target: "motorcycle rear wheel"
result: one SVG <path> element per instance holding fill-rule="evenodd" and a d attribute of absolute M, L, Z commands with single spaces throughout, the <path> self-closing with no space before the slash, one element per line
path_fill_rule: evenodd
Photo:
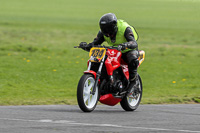
<path fill-rule="evenodd" d="M 91 93 L 93 89 L 95 83 L 95 79 L 94 79 L 93 75 L 89 74 L 84 74 L 79 81 L 77 89 L 77 98 L 78 104 L 80 108 L 83 112 L 90 112 L 94 110 L 97 104 L 98 100 L 98 86 L 97 86 L 95 94 L 93 96 Z"/>
<path fill-rule="evenodd" d="M 128 95 L 128 94 L 124 97 L 120 103 L 121 107 L 126 111 L 133 111 L 137 109 L 140 103 L 142 96 L 142 90 L 143 90 L 142 86 L 142 82 L 140 77 L 138 74 L 139 86 L 141 91 L 137 94 L 133 97 L 135 98 L 130 98 Z M 135 84 L 130 84 L 130 87 L 133 87 L 134 85 Z"/>

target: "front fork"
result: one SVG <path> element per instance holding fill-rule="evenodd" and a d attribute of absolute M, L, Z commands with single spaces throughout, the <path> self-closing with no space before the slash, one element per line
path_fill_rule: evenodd
<path fill-rule="evenodd" d="M 104 56 L 100 63 L 99 69 L 98 70 L 96 74 L 96 78 L 94 86 L 92 91 L 91 94 L 94 95 L 96 91 L 96 88 L 98 84 L 99 78 L 100 78 L 103 65 L 105 58 L 105 56 Z M 91 60 L 89 63 L 88 70 L 90 70 L 91 66 Z"/>

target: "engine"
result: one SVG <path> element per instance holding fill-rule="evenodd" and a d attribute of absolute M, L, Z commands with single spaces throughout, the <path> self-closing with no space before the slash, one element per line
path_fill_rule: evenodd
<path fill-rule="evenodd" d="M 104 79 L 100 86 L 101 93 L 102 95 L 110 93 L 115 94 L 122 92 L 126 87 L 127 81 L 126 81 L 124 76 L 123 75 L 122 71 L 119 70 L 121 69 L 118 69 L 114 71 L 113 74 L 112 78 L 110 79 L 111 78 L 107 79 Z"/>

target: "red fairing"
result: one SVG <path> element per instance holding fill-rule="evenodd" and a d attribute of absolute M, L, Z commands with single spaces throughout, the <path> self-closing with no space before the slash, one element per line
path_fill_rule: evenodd
<path fill-rule="evenodd" d="M 121 66 L 124 74 L 127 80 L 129 80 L 129 73 L 128 68 L 128 64 L 122 60 L 121 61 Z"/>
<path fill-rule="evenodd" d="M 83 72 L 85 73 L 89 73 L 93 75 L 94 75 L 95 80 L 96 78 L 96 72 L 95 72 L 91 70 L 87 70 Z"/>
<path fill-rule="evenodd" d="M 122 99 L 118 98 L 116 98 L 111 94 L 107 94 L 102 96 L 101 96 L 99 100 L 101 103 L 108 105 L 113 106 L 119 103 Z"/>
<path fill-rule="evenodd" d="M 113 75 L 113 71 L 119 67 L 120 67 L 121 56 L 122 56 L 121 52 L 117 51 L 119 50 L 112 49 L 108 49 L 106 53 L 107 57 L 108 56 L 105 62 L 106 67 L 107 69 L 107 73 L 109 76 Z"/>

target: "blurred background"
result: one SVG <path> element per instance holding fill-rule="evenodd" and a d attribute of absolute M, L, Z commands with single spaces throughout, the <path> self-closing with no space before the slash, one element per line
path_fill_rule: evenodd
<path fill-rule="evenodd" d="M 83 41 L 88 43 L 93 41 L 99 30 L 99 20 L 102 15 L 110 12 L 115 13 L 117 17 L 126 21 L 131 25 L 135 27 L 139 35 L 138 45 L 140 49 L 146 51 L 146 56 L 145 60 L 138 70 L 142 78 L 144 91 L 142 100 L 142 104 L 196 103 L 200 103 L 200 44 L 200 0 L 126 0 L 122 1 L 110 0 L 53 0 L 1 0 L 0 5 L 0 105 L 13 105 L 56 104 L 77 104 L 76 99 L 76 88 L 83 71 L 87 69 L 88 52 L 78 49 L 72 48 Z"/>

